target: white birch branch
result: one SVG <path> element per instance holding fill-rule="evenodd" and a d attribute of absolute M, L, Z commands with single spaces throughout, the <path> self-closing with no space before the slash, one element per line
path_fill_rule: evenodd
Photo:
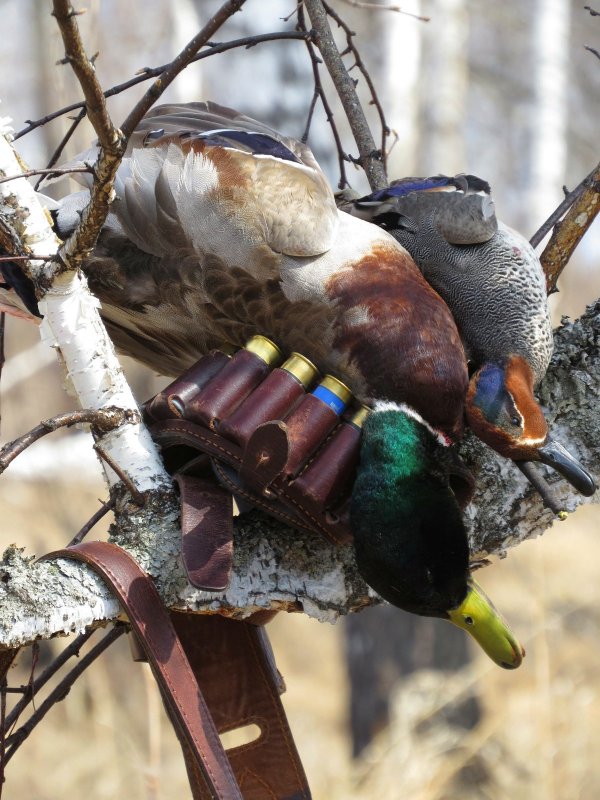
<path fill-rule="evenodd" d="M 84 275 L 77 272 L 57 272 L 56 262 L 33 259 L 28 262 L 28 272 L 37 284 L 46 287 L 44 296 L 39 301 L 40 311 L 45 317 L 40 327 L 42 340 L 59 351 L 70 383 L 82 408 L 102 408 L 110 405 L 137 412 L 137 404 L 127 383 L 99 313 L 99 301 L 89 292 Z M 25 251 L 37 255 L 50 255 L 56 253 L 60 242 L 55 234 L 32 186 L 23 178 L 0 184 L 0 215 L 15 232 Z M 118 464 L 140 492 L 168 486 L 170 482 L 150 436 L 142 424 L 123 425 L 102 437 L 102 449 Z M 9 141 L 12 131 L 4 119 L 0 128 L 0 176 L 17 175 L 23 169 Z M 106 475 L 111 486 L 118 481 L 117 476 L 109 468 Z"/>
<path fill-rule="evenodd" d="M 96 445 L 119 470 L 138 497 L 144 496 L 145 506 L 137 509 L 136 519 L 148 547 L 137 547 L 136 557 L 143 568 L 158 576 L 161 572 L 157 552 L 152 556 L 152 548 L 158 538 L 173 545 L 168 557 L 172 559 L 180 536 L 176 520 L 176 504 L 169 477 L 164 468 L 157 449 L 140 417 L 136 401 L 127 383 L 99 313 L 99 302 L 89 292 L 85 278 L 77 271 L 60 271 L 57 262 L 32 258 L 28 263 L 28 272 L 45 294 L 38 302 L 44 319 L 40 327 L 43 340 L 58 350 L 68 377 L 81 407 L 99 409 L 108 406 L 115 406 L 131 412 L 130 418 L 138 421 L 123 425 L 98 438 Z M 56 253 L 59 243 L 31 185 L 23 178 L 0 184 L 0 219 L 13 230 L 21 253 L 46 256 Z M 27 605 L 19 613 L 11 604 L 13 597 L 4 592 L 3 610 L 22 633 L 0 638 L 0 646 L 8 641 L 26 641 L 39 635 L 49 636 L 56 632 L 56 620 L 72 618 L 59 604 L 58 617 L 44 605 L 54 597 L 60 605 L 60 596 L 52 593 L 49 566 L 34 566 L 28 591 L 37 588 L 41 591 L 32 619 L 26 612 Z M 64 604 L 71 608 L 73 621 L 106 618 L 114 604 L 105 605 L 108 596 L 101 581 L 84 565 L 78 565 L 73 574 L 71 563 L 55 568 L 63 574 L 76 576 L 64 585 Z M 0 123 L 0 177 L 14 175 L 22 171 L 22 165 L 10 143 L 12 132 L 5 118 Z M 116 487 L 120 478 L 107 466 L 105 473 L 109 486 Z M 126 494 L 121 492 L 121 513 L 133 505 Z M 157 512 L 157 507 L 167 512 L 164 518 Z M 12 578 L 4 586 L 13 589 Z M 134 531 L 133 542 L 140 532 Z M 45 575 L 41 582 L 36 578 Z"/>

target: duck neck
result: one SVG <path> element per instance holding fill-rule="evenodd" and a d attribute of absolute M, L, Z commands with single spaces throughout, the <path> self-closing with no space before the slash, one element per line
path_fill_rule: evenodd
<path fill-rule="evenodd" d="M 414 613 L 433 616 L 445 616 L 448 608 L 456 606 L 465 598 L 468 561 L 468 546 L 457 503 L 438 471 L 434 454 L 439 444 L 434 433 L 418 420 L 413 412 L 388 404 L 377 404 L 374 412 L 369 415 L 364 429 L 360 463 L 354 488 L 351 513 L 357 562 L 361 573 L 370 585 L 391 603 Z"/>

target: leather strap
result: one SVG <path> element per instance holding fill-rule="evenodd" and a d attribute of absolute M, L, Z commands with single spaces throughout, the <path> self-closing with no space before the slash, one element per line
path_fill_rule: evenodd
<path fill-rule="evenodd" d="M 180 489 L 181 512 L 182 550 L 183 562 L 190 582 L 193 586 L 208 591 L 220 591 L 227 587 L 231 573 L 233 553 L 233 506 L 231 493 L 212 482 L 176 473 L 175 478 Z"/>
<path fill-rule="evenodd" d="M 243 800 L 243 796 L 236 781 L 203 696 L 169 616 L 152 582 L 129 555 L 116 545 L 104 542 L 85 542 L 80 545 L 51 553 L 44 559 L 63 557 L 85 562 L 103 578 L 115 593 L 128 615 L 131 624 L 145 651 L 186 756 L 193 765 L 196 782 L 207 786 L 203 794 L 196 794 L 198 798 L 220 800 Z"/>
<path fill-rule="evenodd" d="M 242 622 L 215 615 L 202 615 L 171 612 L 171 619 L 211 712 L 217 730 L 221 733 L 250 725 L 256 725 L 261 734 L 251 742 L 228 750 L 227 755 L 245 800 L 310 800 L 310 792 L 305 774 L 293 740 L 279 696 L 282 680 L 275 667 L 271 649 L 264 629 L 248 622 Z M 192 786 L 195 769 L 186 757 L 186 765 Z M 201 787 L 193 800 L 208 800 L 208 796 Z"/>
<path fill-rule="evenodd" d="M 85 542 L 80 545 L 51 553 L 43 558 L 65 557 L 83 561 L 93 568 L 113 590 L 121 603 L 158 682 L 167 711 L 180 741 L 194 800 L 311 800 L 310 790 L 278 695 L 285 688 L 276 667 L 266 633 L 260 625 L 273 617 L 272 613 L 254 615 L 251 621 L 242 622 L 221 617 L 166 611 L 151 580 L 124 550 L 107 542 Z M 218 734 L 254 723 L 261 732 L 257 739 L 225 752 Z"/>
<path fill-rule="evenodd" d="M 282 519 L 287 518 L 288 523 L 298 528 L 321 533 L 336 544 L 348 543 L 353 538 L 346 513 L 335 513 L 323 507 L 316 507 L 307 500 L 296 482 L 291 482 L 280 472 L 274 480 L 271 467 L 280 466 L 286 451 L 280 438 L 285 435 L 285 425 L 279 422 L 265 424 L 256 429 L 257 440 L 248 443 L 248 457 L 244 462 L 242 450 L 239 446 L 224 439 L 218 433 L 184 419 L 168 419 L 152 425 L 150 429 L 154 439 L 164 450 L 174 447 L 186 447 L 209 455 L 226 470 L 227 480 L 222 481 L 222 469 L 215 469 L 216 475 L 226 488 L 276 517 Z M 233 488 L 237 481 L 228 471 L 231 466 L 237 476 L 243 464 L 245 478 L 251 485 L 242 481 L 238 491 Z M 274 435 L 274 440 L 268 445 L 268 437 Z M 344 474 L 340 464 L 340 477 Z M 271 482 L 265 487 L 265 481 Z"/>

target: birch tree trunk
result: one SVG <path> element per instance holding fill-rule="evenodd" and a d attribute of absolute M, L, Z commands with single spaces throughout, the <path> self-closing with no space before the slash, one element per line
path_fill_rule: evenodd
<path fill-rule="evenodd" d="M 530 118 L 530 168 L 529 189 L 526 200 L 527 218 L 527 229 L 534 231 L 541 221 L 548 217 L 556 205 L 555 198 L 560 197 L 562 186 L 566 179 L 568 90 L 571 3 L 567 0 L 536 0 L 531 24 L 531 55 L 534 90 L 534 106 Z"/>
<path fill-rule="evenodd" d="M 441 173 L 453 175 L 465 171 L 464 126 L 468 84 L 468 44 L 469 22 L 466 0 L 441 0 L 435 4 L 435 12 L 431 22 L 426 25 L 423 33 L 420 96 L 419 153 L 419 167 L 423 174 L 431 175 Z"/>

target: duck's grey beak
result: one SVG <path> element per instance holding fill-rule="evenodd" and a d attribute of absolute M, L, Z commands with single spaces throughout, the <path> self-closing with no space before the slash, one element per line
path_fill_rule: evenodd
<path fill-rule="evenodd" d="M 559 443 L 549 439 L 537 451 L 540 461 L 558 472 L 569 481 L 574 488 L 585 496 L 592 496 L 596 490 L 596 486 L 593 478 L 587 470 Z"/>

